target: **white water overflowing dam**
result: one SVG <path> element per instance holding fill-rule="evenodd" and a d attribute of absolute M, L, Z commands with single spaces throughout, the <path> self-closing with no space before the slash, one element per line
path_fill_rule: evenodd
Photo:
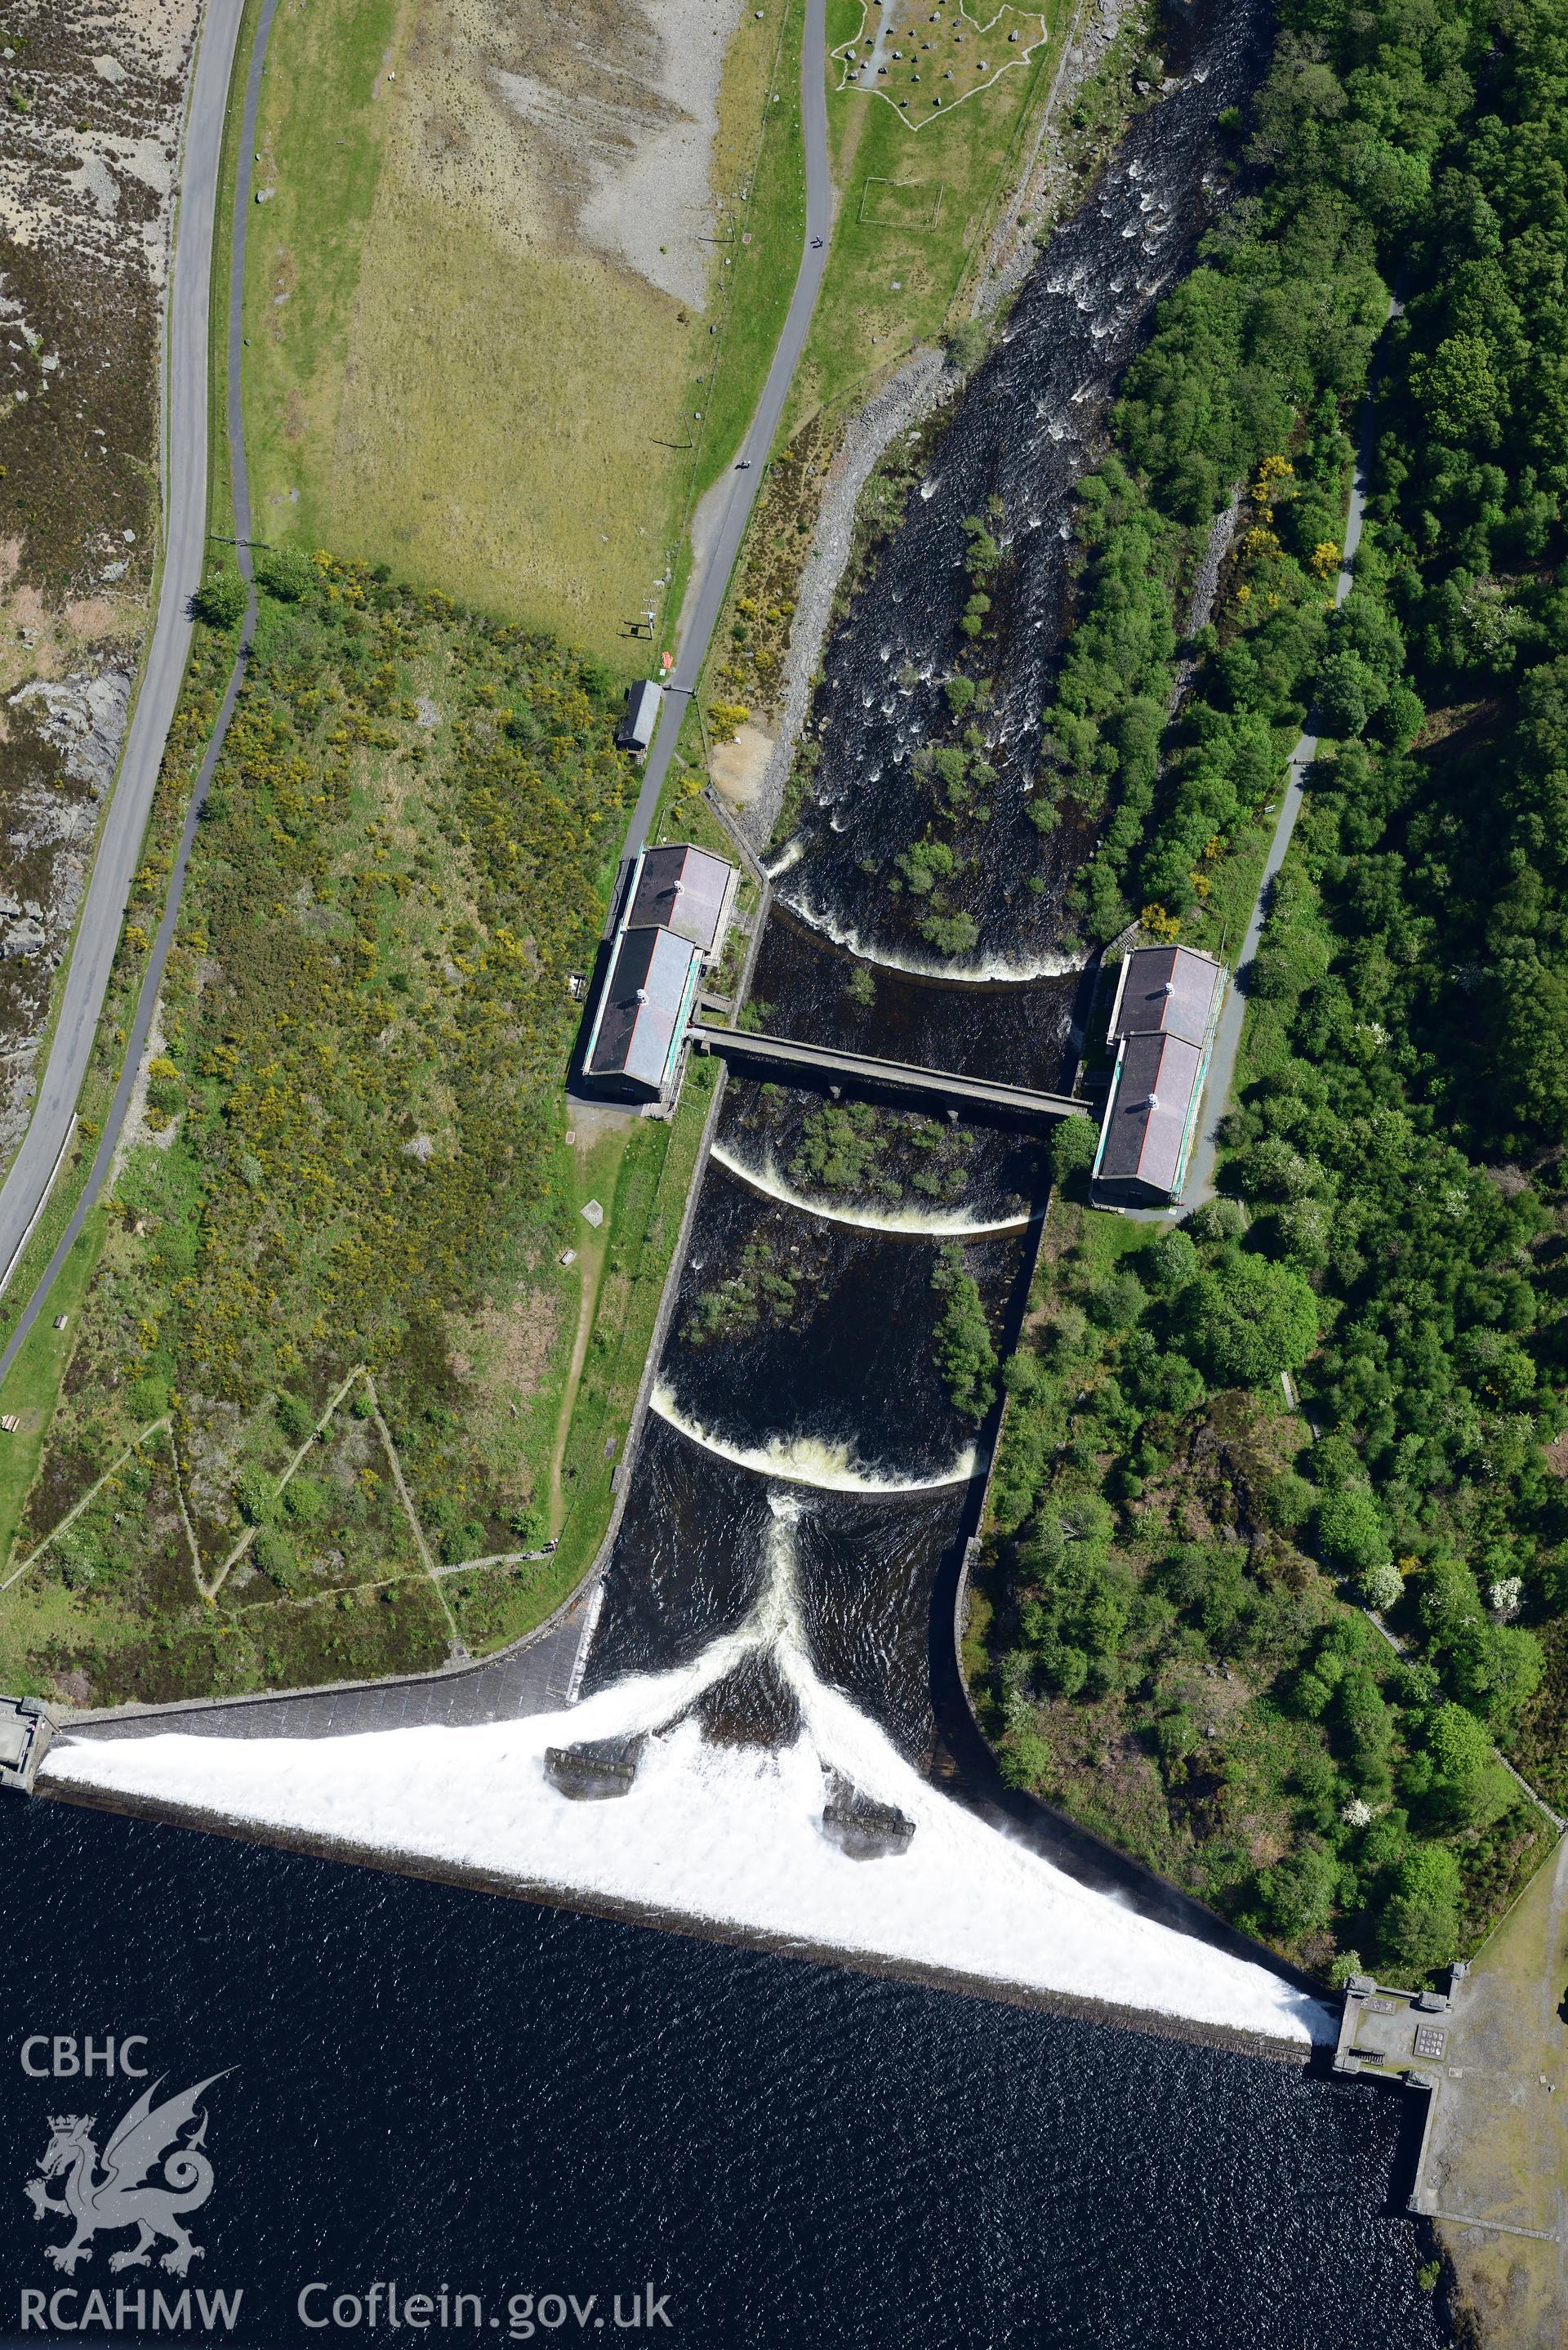
<path fill-rule="evenodd" d="M 751 971 L 751 1030 L 696 1037 L 736 1060 L 714 1139 L 721 1177 L 703 1180 L 661 1331 L 639 1451 L 628 1444 L 594 1638 L 532 1713 L 295 1738 L 157 1728 L 126 1738 L 62 1737 L 45 1774 L 48 1792 L 531 1896 L 1204 2034 L 1231 2034 L 1303 2057 L 1331 2026 L 1313 1997 L 1168 1887 L 1133 1889 L 1130 1903 L 1054 1866 L 1038 1847 L 1083 1858 L 1044 1814 L 1014 1836 L 943 1790 L 969 1784 L 955 1739 L 952 1580 L 981 1508 L 975 1482 L 993 1432 L 1000 1366 L 1024 1315 L 1054 1123 L 1088 1113 L 1068 1091 L 1092 987 L 1068 899 L 1092 840 L 1083 824 L 1033 824 L 1031 772 L 1062 633 L 1073 496 L 1119 368 L 1141 337 L 1153 276 L 1117 298 L 1113 336 L 1092 336 L 1044 268 L 952 412 L 926 486 L 877 556 L 826 653 L 816 721 L 823 753 Z M 1146 162 L 1199 223 L 1219 109 L 1245 95 L 1262 11 L 1244 0 L 1220 32 L 1224 75 L 1205 93 L 1194 78 L 1131 130 L 1136 153 L 1055 235 L 1082 274 L 1127 269 L 1120 230 Z M 941 680 L 983 656 L 990 801 L 934 934 L 923 896 L 898 880 L 933 805 L 912 751 L 949 724 Z M 991 636 L 978 651 L 961 631 L 967 517 L 995 513 L 1006 558 L 992 581 Z M 903 1849 L 871 1858 L 845 1850 L 824 1822 L 847 1786 L 857 1802 L 912 1826 Z M 607 1752 L 613 1800 L 576 1801 L 548 1777 L 546 1755 Z M 1064 439 L 1030 422 L 1046 394 L 1082 428 Z M 904 658 L 891 701 L 879 675 L 895 639 Z M 899 1107 L 824 1102 L 838 1085 Z M 922 951 L 944 928 L 956 951 L 937 959 Z M 844 1205 L 809 1196 L 817 1178 Z"/>
<path fill-rule="evenodd" d="M 1025 961 L 998 951 L 971 965 L 868 943 L 853 926 L 836 918 L 805 891 L 779 891 L 780 900 L 801 921 L 869 966 L 950 985 L 980 986 L 1023 983 L 1034 979 L 1062 977 L 1084 969 L 1088 957 L 1082 951 L 1068 954 L 1043 950 Z M 776 882 L 803 860 L 805 846 L 798 838 L 791 842 L 769 876 Z"/>
<path fill-rule="evenodd" d="M 624 1679 L 571 1710 L 458 1731 L 431 1728 L 328 1739 L 221 1739 L 172 1732 L 124 1741 L 61 1740 L 47 1762 L 44 1791 L 194 1822 L 265 1830 L 319 1849 L 416 1866 L 423 1860 L 516 1893 L 586 1898 L 629 1913 L 897 1966 L 936 1978 L 1035 1993 L 1263 2038 L 1302 2054 L 1334 2033 L 1326 2010 L 1271 1971 L 1156 1923 L 1072 1879 L 934 1789 L 898 1752 L 883 1731 L 819 1676 L 803 1629 L 795 1575 L 798 1500 L 775 1495 L 769 1513 L 761 1594 L 746 1618 L 681 1668 Z M 700 1698 L 753 1659 L 768 1662 L 799 1703 L 800 1732 L 780 1749 L 738 1748 L 707 1741 L 690 1711 Z M 612 1803 L 574 1804 L 545 1777 L 546 1748 L 640 1737 L 645 1741 L 630 1791 Z M 872 1862 L 848 1856 L 823 1828 L 823 1811 L 834 1776 L 915 1823 L 907 1851 Z"/>

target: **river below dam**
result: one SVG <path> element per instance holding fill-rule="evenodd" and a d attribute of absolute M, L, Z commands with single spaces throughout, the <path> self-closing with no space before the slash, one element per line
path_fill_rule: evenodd
<path fill-rule="evenodd" d="M 1255 87 L 1272 25 L 1264 0 L 1213 0 L 1166 20 L 1169 92 L 1135 121 L 1094 191 L 1041 253 L 999 340 L 925 452 L 926 472 L 827 640 L 811 721 L 817 762 L 794 835 L 774 858 L 777 896 L 755 965 L 752 995 L 777 1033 L 1044 1090 L 1069 1089 L 1093 979 L 1063 904 L 1086 845 L 1070 822 L 1043 832 L 1030 820 L 1043 720 L 1067 619 L 1074 488 L 1098 450 L 1116 380 L 1226 188 L 1224 113 Z M 938 1252 L 958 1244 L 999 1332 L 1015 1328 L 1047 1180 L 1040 1138 L 971 1119 L 955 1130 L 906 1117 L 850 1138 L 832 1107 L 801 1090 L 735 1077 L 727 1091 L 654 1408 L 691 1457 L 677 1460 L 662 1430 L 647 1445 L 614 1556 L 587 1685 L 680 1663 L 756 1602 L 767 1554 L 748 1534 L 769 1481 L 789 1481 L 801 1500 L 802 1605 L 820 1669 L 875 1718 L 909 1761 L 929 1769 L 939 1734 L 929 1701 L 930 1602 L 943 1559 L 969 1525 L 976 1431 L 950 1401 L 935 1363 Z M 899 864 L 941 800 L 921 751 L 968 740 L 991 776 L 943 906 L 973 931 L 970 945 L 939 955 L 922 931 L 929 892 L 907 885 Z M 982 518 L 994 544 L 983 643 L 963 631 L 975 527 Z M 788 1723 L 753 1687 L 743 1736 L 777 1739 Z M 961 728 L 950 709 L 954 677 L 977 689 Z M 853 1533 L 835 1540 L 846 1496 L 857 1503 Z"/>
<path fill-rule="evenodd" d="M 307 2339 L 296 2294 L 314 2278 L 357 2296 L 376 2278 L 481 2297 L 485 2329 L 522 2338 L 508 2296 L 605 2296 L 573 2332 L 639 2289 L 670 2294 L 670 2330 L 692 2344 L 1173 2345 L 1390 2350 L 1442 2340 L 1399 2201 L 1401 2105 L 1303 2069 L 1331 2022 L 1308 1989 L 1223 1931 L 1187 1933 L 1157 1888 L 1116 1882 L 965 1800 L 950 1655 L 957 1565 L 979 1506 L 986 1430 L 955 1407 L 935 1357 L 942 1252 L 958 1251 L 1002 1344 L 1016 1329 L 1048 1185 L 1041 1136 L 1002 1125 L 866 1112 L 738 1073 L 729 1082 L 577 1704 L 515 1719 L 324 1737 L 156 1734 L 57 1743 L 48 1783 L 416 1867 L 430 1862 L 581 1916 L 42 1802 L 0 1814 L 13 1930 L 4 1962 L 16 2033 L 146 2033 L 154 2068 L 180 2083 L 213 2074 L 211 2151 L 223 2164 L 202 2283 L 244 2285 L 256 2341 Z M 1001 338 L 926 450 L 927 472 L 825 649 L 812 793 L 783 852 L 753 991 L 778 1032 L 1054 1091 L 1071 1084 L 1093 974 L 1064 904 L 1086 838 L 1029 821 L 1042 718 L 1067 616 L 1072 500 L 1122 369 L 1225 187 L 1220 116 L 1256 83 L 1271 29 L 1262 0 L 1214 0 L 1167 25 L 1171 87 L 1040 256 Z M 938 952 L 899 872 L 932 807 L 927 744 L 957 740 L 945 680 L 971 677 L 989 795 L 946 903 L 969 942 Z M 47 2112 L 87 2095 L 11 2070 L 6 2097 L 20 2159 L 42 2155 Z M 571 1801 L 551 1779 L 550 1750 L 568 1745 L 633 1779 L 618 1801 Z M 961 630 L 979 517 L 996 545 L 984 643 Z M 4 2231 L 10 2299 L 47 2276 L 30 2221 Z M 825 1806 L 903 1824 L 879 1849 L 826 1835 Z M 1210 2045 L 1120 2028 L 1137 2012 Z M 88 2099 L 109 2124 L 119 2085 L 98 2082 Z"/>

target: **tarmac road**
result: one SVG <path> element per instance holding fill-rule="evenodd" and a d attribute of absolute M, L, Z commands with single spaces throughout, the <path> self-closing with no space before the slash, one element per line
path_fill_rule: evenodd
<path fill-rule="evenodd" d="M 180 208 L 167 321 L 164 411 L 167 430 L 165 562 L 151 645 L 66 976 L 57 1025 L 26 1135 L 0 1191 L 0 1289 L 4 1289 L 46 1200 L 70 1133 L 193 632 L 188 607 L 203 572 L 206 525 L 209 311 L 212 250 L 223 119 L 244 0 L 207 0 L 182 156 Z M 694 690 L 810 325 L 826 260 L 833 204 L 826 149 L 825 0 L 808 0 L 801 78 L 807 185 L 806 240 L 786 321 L 742 453 L 751 467 L 731 470 L 729 495 L 710 545 L 680 656 L 670 683 L 670 699 Z M 68 1226 L 0 1359 L 0 1379 L 7 1373 L 101 1187 L 122 1124 L 180 902 L 195 822 L 244 674 L 241 655 L 197 784 L 114 1102 L 88 1182 Z M 245 541 L 250 525 L 237 404 L 241 326 L 237 297 L 259 73 L 276 0 L 271 0 L 253 53 L 238 195 L 230 335 L 230 400 L 237 537 Z M 680 728 L 668 712 L 649 755 L 625 850 L 630 858 L 646 839 Z M 249 549 L 240 546 L 240 569 L 250 579 Z M 254 591 L 244 633 L 254 623 Z"/>
<path fill-rule="evenodd" d="M 151 806 L 163 749 L 180 691 L 193 632 L 188 606 L 202 575 L 207 525 L 210 277 L 223 127 L 243 0 L 206 0 L 181 161 L 179 206 L 166 326 L 163 413 L 164 561 L 151 642 L 64 980 L 57 1026 L 26 1133 L 0 1192 L 0 1286 L 10 1274 L 48 1190 L 69 1132 L 88 1061 Z"/>
<path fill-rule="evenodd" d="M 788 313 L 756 411 L 739 454 L 751 470 L 731 466 L 729 493 L 709 546 L 679 657 L 666 688 L 659 723 L 645 766 L 642 784 L 622 856 L 630 860 L 646 842 L 678 739 L 685 699 L 695 691 L 711 639 L 720 617 L 731 575 L 763 477 L 763 472 L 805 344 L 828 257 L 833 206 L 826 140 L 825 0 L 807 0 L 803 52 L 801 95 L 806 175 L 806 238 Z M 821 249 L 813 249 L 811 238 L 821 237 Z"/>

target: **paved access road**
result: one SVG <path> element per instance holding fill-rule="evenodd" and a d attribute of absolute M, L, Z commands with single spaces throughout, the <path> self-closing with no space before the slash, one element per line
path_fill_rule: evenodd
<path fill-rule="evenodd" d="M 751 470 L 732 466 L 729 491 L 703 561 L 686 633 L 666 690 L 665 701 L 625 845 L 625 858 L 632 858 L 646 842 L 678 739 L 686 699 L 695 691 L 799 359 L 802 355 L 828 257 L 832 214 L 832 192 L 827 159 L 825 0 L 807 0 L 803 51 L 801 96 L 806 179 L 806 237 L 791 304 L 759 403 L 740 453 Z"/>
<path fill-rule="evenodd" d="M 196 830 L 245 675 L 257 614 L 242 411 L 243 291 L 248 211 L 262 72 L 278 0 L 263 0 L 255 23 L 244 108 L 234 195 L 228 312 L 227 427 L 238 567 L 250 589 L 238 651 L 185 815 L 159 925 L 142 977 L 115 1092 L 91 1168 L 58 1243 L 0 1356 L 0 1383 L 9 1372 L 108 1180 L 151 1027 L 181 909 Z M 189 599 L 203 562 L 207 460 L 204 398 L 199 412 L 200 442 L 178 484 L 171 482 L 166 503 L 172 513 L 178 488 L 182 526 L 194 515 L 198 531 L 190 585 L 176 588 L 173 559 L 165 569 L 149 673 L 168 622 L 174 677 L 155 736 L 138 737 L 147 691 L 137 709 L 67 980 L 67 997 L 89 947 L 106 940 L 94 1008 L 84 1027 L 80 1070 L 59 1095 L 68 1103 L 84 1073 L 118 933 L 192 635 Z M 200 153 L 206 211 L 192 210 L 189 192 L 182 189 L 180 250 L 192 274 L 175 284 L 175 296 L 201 292 L 202 378 L 208 326 L 205 299 L 222 124 L 242 0 L 213 0 L 192 90 L 185 158 Z M 47 1173 L 18 1194 L 19 1231 L 1 1222 L 0 1287 L 13 1267 L 51 1183 Z M 124 816 L 123 858 L 111 866 L 107 860 L 109 831 Z M 32 1128 L 0 1200 L 2 1216 L 35 1132 Z M 209 57 L 205 42 L 232 16 L 228 40 Z M 178 447 L 183 420 L 168 400 L 171 445 Z M 198 107 L 211 136 L 198 147 L 195 135 Z M 60 1045 L 57 1036 L 45 1087 L 55 1077 Z M 132 775 L 144 779 L 145 792 L 127 797 Z M 102 881 L 101 912 L 94 918 L 92 893 Z M 171 301 L 170 363 L 175 360 Z M 202 255 L 199 287 L 194 255 Z"/>
<path fill-rule="evenodd" d="M 182 154 L 176 234 L 166 320 L 163 412 L 164 560 L 151 641 L 65 977 L 57 1026 L 26 1136 L 0 1193 L 0 1277 L 8 1274 L 54 1177 L 86 1072 L 192 638 L 190 599 L 202 580 L 207 531 L 210 276 L 223 120 L 243 0 L 206 0 Z"/>

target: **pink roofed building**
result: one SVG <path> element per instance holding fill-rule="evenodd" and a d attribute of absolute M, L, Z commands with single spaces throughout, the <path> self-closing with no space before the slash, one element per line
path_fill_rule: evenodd
<path fill-rule="evenodd" d="M 1179 1198 L 1186 1174 L 1225 982 L 1224 967 L 1215 959 L 1181 945 L 1136 948 L 1121 964 L 1107 1035 L 1116 1057 L 1092 1176 L 1092 1195 L 1099 1204 L 1116 1207 L 1168 1205 Z"/>

